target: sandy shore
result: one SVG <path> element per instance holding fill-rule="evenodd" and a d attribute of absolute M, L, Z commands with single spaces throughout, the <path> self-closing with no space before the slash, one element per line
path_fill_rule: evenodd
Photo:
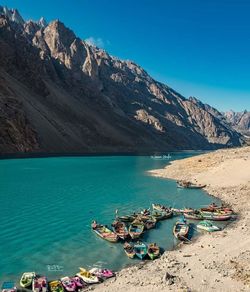
<path fill-rule="evenodd" d="M 206 234 L 200 237 L 192 244 L 184 245 L 174 251 L 165 252 L 161 258 L 149 263 L 124 269 L 118 273 L 117 277 L 101 285 L 94 288 L 95 291 L 165 291 L 250 291 L 250 147 L 241 148 L 226 150 L 220 150 L 210 153 L 181 160 L 175 161 L 164 169 L 150 171 L 152 175 L 175 179 L 186 179 L 207 185 L 206 190 L 208 193 L 221 199 L 226 203 L 232 206 L 239 215 L 238 221 L 233 222 L 227 229 L 211 234 Z"/>

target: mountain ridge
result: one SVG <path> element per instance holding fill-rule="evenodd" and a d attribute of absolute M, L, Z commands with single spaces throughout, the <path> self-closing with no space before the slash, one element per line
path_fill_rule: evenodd
<path fill-rule="evenodd" d="M 113 152 L 163 151 L 167 149 L 212 149 L 220 147 L 239 146 L 242 142 L 242 136 L 230 127 L 216 109 L 202 103 L 197 99 L 192 98 L 187 99 L 168 86 L 155 80 L 142 68 L 131 61 L 124 61 L 110 55 L 105 51 L 99 48 L 88 44 L 79 38 L 58 19 L 45 25 L 40 25 L 35 21 L 17 22 L 0 8 L 0 62 L 1 66 L 0 75 L 0 105 L 12 102 L 13 110 L 1 117 L 4 126 L 0 127 L 0 152 Z"/>

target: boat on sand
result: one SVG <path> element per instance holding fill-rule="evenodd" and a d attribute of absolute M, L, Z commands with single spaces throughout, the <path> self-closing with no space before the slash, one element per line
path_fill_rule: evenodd
<path fill-rule="evenodd" d="M 85 283 L 90 284 L 98 283 L 99 282 L 99 278 L 91 273 L 85 269 L 83 268 L 79 268 L 80 270 L 80 272 L 75 275 L 79 277 L 85 282 Z"/>
<path fill-rule="evenodd" d="M 200 189 L 206 187 L 206 185 L 204 184 L 196 184 L 189 181 L 188 181 L 180 180 L 182 181 L 177 181 L 177 188 L 185 188 L 196 189 Z"/>
<path fill-rule="evenodd" d="M 64 277 L 60 279 L 60 280 L 62 284 L 62 285 L 66 291 L 70 292 L 74 292 L 77 288 L 77 286 L 75 282 L 72 278 L 68 277 Z"/>
<path fill-rule="evenodd" d="M 112 271 L 108 269 L 94 268 L 93 268 L 89 270 L 90 273 L 98 277 L 99 278 L 105 279 L 110 278 L 115 276 L 115 273 Z"/>
<path fill-rule="evenodd" d="M 37 276 L 36 275 L 35 272 L 27 272 L 23 273 L 23 274 L 20 280 L 20 286 L 24 288 L 30 287 L 32 284 L 33 278 Z"/>
<path fill-rule="evenodd" d="M 61 282 L 57 280 L 49 282 L 49 288 L 51 292 L 64 292 L 64 289 Z"/>
<path fill-rule="evenodd" d="M 48 291 L 48 287 L 47 278 L 44 276 L 38 276 L 40 277 L 36 276 L 38 277 L 34 277 L 32 283 L 32 291 L 35 292 L 46 292 Z"/>
<path fill-rule="evenodd" d="M 151 260 L 153 260 L 159 257 L 160 255 L 160 247 L 155 243 L 150 243 L 148 246 L 148 252 L 147 252 L 149 257 L 150 257 Z"/>
<path fill-rule="evenodd" d="M 197 228 L 200 229 L 210 232 L 212 232 L 222 230 L 217 226 L 212 223 L 212 222 L 205 220 L 198 223 L 200 224 L 197 224 Z"/>
<path fill-rule="evenodd" d="M 91 225 L 92 230 L 100 237 L 108 241 L 113 243 L 118 241 L 118 235 L 113 232 L 107 227 L 104 225 L 102 225 L 95 222 L 97 221 L 93 221 L 93 223 Z"/>

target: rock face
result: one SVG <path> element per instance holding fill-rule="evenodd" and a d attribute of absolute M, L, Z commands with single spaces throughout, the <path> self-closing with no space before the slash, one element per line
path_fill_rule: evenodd
<path fill-rule="evenodd" d="M 238 131 L 243 134 L 250 136 L 250 112 L 246 111 L 246 110 L 242 112 L 235 112 L 231 110 L 231 111 L 223 113 L 226 119 L 230 124 L 233 127 Z"/>
<path fill-rule="evenodd" d="M 135 152 L 158 151 L 185 149 L 211 149 L 219 147 L 237 146 L 241 144 L 241 135 L 229 126 L 218 111 L 194 98 L 186 99 L 168 86 L 158 82 L 149 76 L 145 70 L 133 62 L 129 61 L 123 61 L 111 56 L 105 51 L 89 44 L 76 37 L 74 33 L 58 20 L 47 24 L 43 18 L 38 21 L 24 21 L 16 10 L 10 10 L 0 7 L 0 102 L 1 108 L 0 117 L 2 122 L 0 126 L 1 140 L 0 153 L 27 152 Z"/>

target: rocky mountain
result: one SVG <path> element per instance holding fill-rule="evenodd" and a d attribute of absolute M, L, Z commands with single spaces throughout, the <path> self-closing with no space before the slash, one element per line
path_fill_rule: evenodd
<path fill-rule="evenodd" d="M 24 21 L 17 11 L 0 7 L 0 153 L 30 152 L 54 152 L 58 153 L 69 152 L 133 152 L 160 151 L 183 149 L 211 149 L 219 147 L 239 146 L 242 142 L 242 136 L 229 126 L 222 118 L 218 111 L 194 98 L 186 99 L 171 88 L 164 84 L 158 82 L 148 75 L 146 71 L 132 61 L 124 61 L 109 55 L 106 51 L 88 44 L 79 38 L 58 19 L 48 24 L 43 18 L 38 21 Z"/>
<path fill-rule="evenodd" d="M 250 112 L 249 112 L 246 110 L 242 112 L 235 112 L 231 110 L 232 111 L 225 112 L 224 115 L 229 124 L 239 132 L 245 135 L 250 136 Z"/>

